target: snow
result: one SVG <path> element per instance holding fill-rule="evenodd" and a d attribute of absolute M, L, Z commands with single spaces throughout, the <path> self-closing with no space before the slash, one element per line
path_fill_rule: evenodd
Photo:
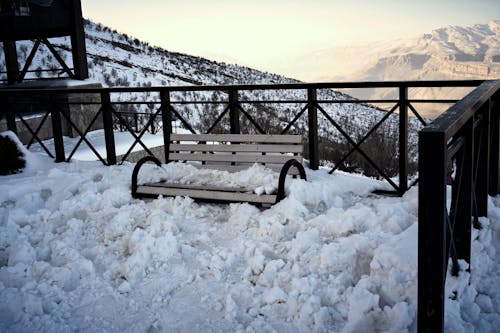
<path fill-rule="evenodd" d="M 247 204 L 208 204 L 181 197 L 150 200 L 133 199 L 130 194 L 130 180 L 133 164 L 106 167 L 95 161 L 78 161 L 56 164 L 49 159 L 25 150 L 27 167 L 24 173 L 1 177 L 0 185 L 0 331 L 31 332 L 96 332 L 368 332 L 416 332 L 417 258 L 417 189 L 413 188 L 402 198 L 379 196 L 370 193 L 382 183 L 365 177 L 338 172 L 330 176 L 325 170 L 307 171 L 308 181 L 289 179 L 286 199 L 268 209 L 263 209 Z M 458 277 L 448 276 L 446 291 L 446 332 L 494 332 L 500 323 L 500 264 L 497 253 L 500 236 L 500 196 L 489 199 L 489 218 L 481 218 L 482 229 L 473 231 L 471 274 L 465 271 L 465 262 Z M 230 175 L 215 170 L 209 173 L 173 164 L 159 168 L 150 164 L 140 178 L 170 178 L 218 183 L 272 183 L 276 174 L 261 167 Z"/>
<path fill-rule="evenodd" d="M 101 83 L 96 80 L 90 79 L 79 80 L 73 79 L 59 79 L 55 80 L 51 80 L 31 81 L 27 81 L 20 83 L 16 83 L 12 85 L 8 85 L 9 88 L 56 88 L 69 87 L 76 88 L 84 86 L 95 85 L 101 85 Z"/>
<path fill-rule="evenodd" d="M 125 154 L 131 146 L 135 140 L 134 136 L 128 132 L 124 132 L 114 131 L 115 149 L 117 156 Z M 106 150 L 104 130 L 96 130 L 94 131 L 90 131 L 85 137 L 102 157 L 106 158 Z M 97 155 L 90 149 L 86 142 L 82 141 L 80 145 L 72 157 L 72 159 L 76 160 L 93 161 L 98 159 Z M 162 132 L 157 135 L 148 133 L 144 133 L 141 140 L 146 147 L 151 148 L 161 146 L 164 144 Z M 71 138 L 64 135 L 63 139 L 66 156 L 70 154 L 80 139 L 80 137 Z M 52 152 L 55 153 L 54 140 L 50 139 L 43 142 L 46 147 Z M 30 148 L 31 151 L 38 152 L 44 152 L 43 148 L 37 143 Z M 143 150 L 142 146 L 138 142 L 131 151 L 138 151 Z"/>

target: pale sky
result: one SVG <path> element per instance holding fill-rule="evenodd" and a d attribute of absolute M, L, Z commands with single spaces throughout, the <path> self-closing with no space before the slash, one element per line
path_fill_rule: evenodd
<path fill-rule="evenodd" d="M 332 47 L 404 37 L 410 37 L 449 25 L 469 25 L 488 22 L 493 19 L 500 19 L 500 0 L 308 0 L 254 0 L 250 1 L 232 0 L 144 0 L 140 1 L 124 0 L 82 0 L 83 13 L 85 17 L 168 50 L 190 54 L 271 71 L 284 59 L 297 57 Z"/>

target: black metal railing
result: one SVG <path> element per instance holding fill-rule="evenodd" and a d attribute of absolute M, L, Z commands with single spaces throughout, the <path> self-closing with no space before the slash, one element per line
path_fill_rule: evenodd
<path fill-rule="evenodd" d="M 67 73 L 64 68 L 52 68 L 50 69 L 42 69 L 26 70 L 24 75 L 32 74 L 28 77 L 23 77 L 23 81 L 43 81 L 67 79 L 72 79 Z M 11 72 L 4 71 L 0 71 L 0 82 L 4 83 L 8 83 L 7 75 Z M 56 76 L 50 75 L 46 77 L 42 77 L 44 73 L 48 73 L 58 75 Z M 73 70 L 73 67 L 68 69 Z"/>
<path fill-rule="evenodd" d="M 419 133 L 419 207 L 418 270 L 418 332 L 442 332 L 444 328 L 445 283 L 449 265 L 454 276 L 460 273 L 459 258 L 471 264 L 471 228 L 481 228 L 479 216 L 487 216 L 487 194 L 494 195 L 499 194 L 499 143 L 500 81 L 489 81 L 482 84 L 452 107 Z M 451 186 L 451 196 L 447 191 Z"/>
<path fill-rule="evenodd" d="M 416 150 L 410 153 L 409 140 L 410 135 L 416 136 L 417 123 L 423 126 L 427 123 L 416 110 L 419 103 L 452 103 L 457 101 L 450 99 L 430 100 L 412 99 L 408 96 L 411 88 L 458 87 L 476 87 L 484 81 L 420 81 L 413 82 L 310 83 L 204 86 L 111 88 L 61 89 L 0 89 L 0 98 L 3 111 L 7 118 L 8 128 L 15 131 L 18 118 L 33 136 L 31 143 L 36 142 L 50 155 L 55 157 L 56 161 L 69 161 L 83 142 L 87 144 L 99 160 L 108 165 L 117 163 L 113 129 L 127 130 L 135 139 L 126 153 L 122 155 L 121 161 L 126 160 L 137 145 L 151 155 L 155 155 L 141 140 L 147 132 L 156 132 L 161 125 L 165 143 L 169 142 L 171 120 L 175 117 L 187 131 L 209 133 L 220 130 L 226 130 L 231 133 L 239 133 L 251 129 L 257 133 L 266 133 L 270 131 L 261 121 L 269 112 L 288 105 L 288 113 L 277 122 L 273 129 L 278 135 L 293 132 L 304 135 L 307 142 L 306 149 L 310 168 L 318 169 L 320 162 L 320 139 L 334 132 L 349 148 L 334 161 L 328 161 L 332 172 L 341 168 L 345 161 L 356 154 L 370 166 L 376 175 L 387 182 L 392 189 L 384 191 L 403 195 L 411 185 L 409 167 L 409 160 L 415 160 Z M 377 161 L 362 147 L 383 124 L 388 123 L 397 128 L 397 147 L 390 158 L 398 160 L 395 174 L 388 173 L 381 164 L 387 161 Z M 23 114 L 14 105 L 32 103 L 30 96 L 43 96 L 46 101 L 44 121 L 51 120 L 55 150 L 53 156 L 37 134 L 43 124 L 31 129 L 23 118 Z M 355 135 L 335 117 L 335 105 L 358 105 L 358 107 L 371 108 L 378 118 L 364 133 Z M 396 97 L 389 99 L 356 99 L 346 95 L 332 92 L 336 89 L 367 89 L 394 89 Z M 71 104 L 86 105 L 97 105 L 99 108 L 86 127 L 80 128 L 73 122 L 71 112 L 62 108 Z M 190 119 L 190 110 L 200 105 L 214 106 L 214 121 L 203 128 L 195 126 Z M 106 145 L 106 156 L 102 156 L 86 137 L 97 121 L 103 122 Z M 61 119 L 66 120 L 81 138 L 69 154 L 65 153 Z M 131 119 L 128 109 L 132 105 L 136 105 L 139 114 Z M 60 95 L 80 96 L 77 101 L 58 99 Z M 346 113 L 347 118 L 356 116 L 357 110 L 353 107 L 351 112 Z M 376 110 L 372 105 L 386 105 L 385 111 Z M 93 94 L 100 97 L 97 102 L 85 97 Z M 136 94 L 148 94 L 147 98 L 138 101 Z M 207 99 L 203 93 L 211 93 L 212 97 Z M 163 153 L 168 158 L 168 150 Z M 39 97 L 34 102 L 41 102 Z"/>
<path fill-rule="evenodd" d="M 114 130 L 121 131 L 119 132 L 127 131 L 127 126 L 133 130 L 137 133 L 141 131 L 144 127 L 144 124 L 150 124 L 147 128 L 147 133 L 155 134 L 160 132 L 162 130 L 163 124 L 161 121 L 161 117 L 156 115 L 152 113 L 145 112 L 123 111 L 118 111 L 119 114 L 121 114 L 123 121 L 115 120 L 114 123 Z"/>

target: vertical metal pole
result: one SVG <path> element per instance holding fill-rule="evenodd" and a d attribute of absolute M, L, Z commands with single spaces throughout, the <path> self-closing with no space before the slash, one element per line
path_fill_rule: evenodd
<path fill-rule="evenodd" d="M 317 108 L 316 106 L 317 102 L 317 93 L 315 88 L 308 88 L 308 128 L 308 144 L 309 152 L 310 168 L 314 170 L 318 170 L 319 166 L 319 150 L 318 131 Z"/>
<path fill-rule="evenodd" d="M 408 87 L 404 86 L 400 86 L 399 89 L 399 154 L 399 194 L 402 195 L 408 190 Z"/>
<path fill-rule="evenodd" d="M 107 160 L 107 165 L 113 165 L 117 163 L 116 156 L 115 143 L 114 136 L 112 114 L 112 107 L 110 99 L 110 93 L 104 90 L 101 94 L 101 104 L 104 130 Z"/>
<path fill-rule="evenodd" d="M 17 135 L 17 127 L 15 118 L 15 114 L 13 110 L 7 110 L 6 113 L 7 129 L 13 132 Z"/>
<path fill-rule="evenodd" d="M 499 171 L 500 165 L 499 161 L 500 157 L 500 92 L 496 92 L 498 93 L 492 97 L 490 104 L 490 160 L 489 158 L 490 165 L 489 169 L 490 173 L 489 182 L 489 194 L 494 196 L 500 193 L 499 188 Z"/>
<path fill-rule="evenodd" d="M 2 94 L 3 103 L 1 115 L 5 115 L 7 125 L 7 129 L 17 134 L 17 128 L 15 116 L 14 107 L 10 101 L 10 97 L 6 94 Z"/>
<path fill-rule="evenodd" d="M 17 56 L 16 43 L 15 41 L 6 41 L 8 42 L 3 42 L 6 67 L 7 72 L 8 84 L 13 84 L 17 82 L 19 78 L 19 65 Z"/>
<path fill-rule="evenodd" d="M 476 179 L 475 180 L 475 190 L 478 212 L 478 216 L 487 216 L 488 187 L 489 179 L 489 165 L 490 145 L 490 141 L 489 139 L 490 135 L 489 131 L 490 127 L 490 106 L 488 102 L 481 108 L 480 113 L 483 117 L 482 122 L 476 129 L 479 133 L 480 141 L 476 143 L 480 146 L 474 153 L 475 158 L 474 159 L 477 163 L 477 170 L 475 170 Z"/>
<path fill-rule="evenodd" d="M 240 134 L 239 112 L 238 105 L 238 91 L 236 90 L 230 90 L 229 93 L 229 106 L 230 128 L 230 133 L 233 134 Z"/>
<path fill-rule="evenodd" d="M 431 132 L 424 129 L 419 134 L 419 169 L 418 220 L 418 328 L 418 332 L 442 332 L 444 328 L 444 290 L 447 264 L 448 260 L 445 249 L 446 231 L 446 166 L 447 162 L 445 133 L 441 132 Z"/>
<path fill-rule="evenodd" d="M 49 96 L 49 108 L 51 115 L 52 128 L 53 132 L 53 136 L 55 151 L 55 162 L 65 162 L 65 152 L 63 139 L 62 124 L 61 118 L 60 111 L 56 104 L 55 96 Z"/>
<path fill-rule="evenodd" d="M 460 188 L 452 189 L 457 192 L 457 209 L 454 213 L 455 217 L 455 223 L 452 236 L 454 240 L 457 258 L 465 260 L 470 264 L 471 238 L 472 197 L 474 160 L 474 139 L 473 118 L 468 123 L 464 125 L 459 135 L 466 137 L 466 142 L 464 147 L 462 147 L 463 161 L 463 165 L 457 165 L 456 178 L 461 176 L 460 183 Z"/>
<path fill-rule="evenodd" d="M 170 100 L 170 92 L 167 90 L 161 90 L 160 92 L 162 121 L 163 131 L 164 149 L 165 163 L 169 163 L 169 157 L 170 135 L 172 132 L 172 126 L 171 128 L 172 118 Z"/>
<path fill-rule="evenodd" d="M 71 35 L 72 55 L 73 60 L 74 74 L 75 78 L 81 80 L 85 79 L 89 77 L 88 70 L 88 66 L 86 53 L 85 34 L 83 24 L 82 12 L 81 7 L 81 0 L 72 0 L 73 12 L 73 19 L 74 25 L 73 30 Z"/>

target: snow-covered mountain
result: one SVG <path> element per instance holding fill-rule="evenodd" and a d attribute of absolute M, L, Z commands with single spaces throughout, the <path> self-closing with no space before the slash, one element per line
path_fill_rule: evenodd
<path fill-rule="evenodd" d="M 492 21 L 487 24 L 479 24 L 467 27 L 453 26 L 438 29 L 412 38 L 387 41 L 349 47 L 340 47 L 321 51 L 303 58 L 299 62 L 309 64 L 302 74 L 303 78 L 310 81 L 356 81 L 445 80 L 480 79 L 500 79 L 500 21 Z M 457 88 L 443 90 L 435 89 L 419 89 L 411 92 L 413 98 L 439 98 L 445 93 L 447 97 L 460 98 L 469 89 Z M 388 98 L 388 91 L 377 90 L 366 90 L 356 97 Z"/>

